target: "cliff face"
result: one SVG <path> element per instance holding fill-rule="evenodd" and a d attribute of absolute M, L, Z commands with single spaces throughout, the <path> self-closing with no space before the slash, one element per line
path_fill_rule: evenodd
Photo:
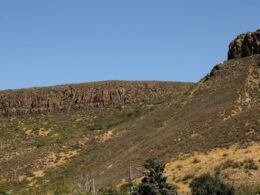
<path fill-rule="evenodd" d="M 258 29 L 258 30 L 254 32 L 250 32 L 243 34 L 239 35 L 235 40 L 230 43 L 229 47 L 228 56 L 228 60 L 232 59 L 236 59 L 244 57 L 251 56 L 255 54 L 260 54 L 260 29 Z"/>
<path fill-rule="evenodd" d="M 62 112 L 69 112 L 72 110 L 78 110 L 97 107 L 102 107 L 116 105 L 116 106 L 154 101 L 155 99 L 161 100 L 169 95 L 177 95 L 186 91 L 186 90 L 192 84 L 164 82 L 130 82 L 111 81 L 107 82 L 90 83 L 74 85 L 68 85 L 45 88 L 37 88 L 14 90 L 4 91 L 0 91 L 0 116 L 11 117 L 32 114 L 41 114 L 53 111 Z"/>

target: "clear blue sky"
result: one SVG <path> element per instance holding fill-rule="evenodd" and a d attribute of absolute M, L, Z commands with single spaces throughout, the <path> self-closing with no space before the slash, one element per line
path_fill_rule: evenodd
<path fill-rule="evenodd" d="M 144 80 L 197 81 L 208 72 L 216 64 L 226 60 L 228 44 L 236 35 L 248 31 L 253 31 L 260 27 L 260 0 L 220 0 L 216 1 L 202 0 L 92 0 L 0 0 L 0 7 L 0 89 L 8 89 L 71 83 L 105 80 Z"/>

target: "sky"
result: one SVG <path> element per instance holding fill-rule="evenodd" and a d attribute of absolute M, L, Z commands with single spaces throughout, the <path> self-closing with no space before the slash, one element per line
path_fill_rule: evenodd
<path fill-rule="evenodd" d="M 239 34 L 249 31 L 254 31 L 260 27 L 260 0 L 220 0 L 216 1 L 202 0 L 94 0 L 46 0 L 42 1 L 28 0 L 0 0 L 0 89 L 11 89 L 62 84 L 107 80 L 155 80 L 196 82 L 211 70 L 213 66 L 226 60 L 229 42 Z"/>

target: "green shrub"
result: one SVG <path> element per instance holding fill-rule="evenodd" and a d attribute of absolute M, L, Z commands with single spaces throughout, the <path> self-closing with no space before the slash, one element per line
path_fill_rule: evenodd
<path fill-rule="evenodd" d="M 36 147 L 39 148 L 45 146 L 47 144 L 46 140 L 42 139 L 38 140 L 36 143 Z"/>
<path fill-rule="evenodd" d="M 212 175 L 206 174 L 201 175 L 201 176 L 194 178 L 190 184 L 190 187 L 193 195 L 232 195 L 234 194 L 234 190 L 233 187 L 223 183 L 220 179 L 210 176 Z"/>
<path fill-rule="evenodd" d="M 40 130 L 39 129 L 38 127 L 35 127 L 31 130 L 36 131 Z"/>
<path fill-rule="evenodd" d="M 11 195 L 11 192 L 5 191 L 1 189 L 0 190 L 0 195 Z"/>

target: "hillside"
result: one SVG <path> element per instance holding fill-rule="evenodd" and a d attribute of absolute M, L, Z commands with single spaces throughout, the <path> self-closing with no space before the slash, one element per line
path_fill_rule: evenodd
<path fill-rule="evenodd" d="M 64 169 L 64 166 L 77 161 L 85 157 L 83 153 L 88 152 L 89 148 L 97 148 L 102 145 L 108 140 L 125 132 L 124 128 L 131 124 L 153 110 L 174 99 L 178 102 L 193 84 L 189 83 L 157 82 L 155 81 L 139 82 L 117 81 L 107 81 L 103 82 L 59 86 L 51 87 L 0 91 L 1 118 L 0 129 L 1 152 L 0 150 L 1 185 L 5 189 L 15 189 L 19 190 L 27 186 L 36 186 L 44 180 L 54 179 L 51 183 L 56 182 L 60 182 L 52 175 Z M 68 180 L 72 181 L 73 177 Z"/>
<path fill-rule="evenodd" d="M 122 184 L 126 181 L 128 168 L 131 163 L 136 180 L 142 175 L 142 163 L 149 158 L 154 158 L 168 163 L 166 173 L 172 182 L 184 188 L 189 179 L 184 180 L 184 175 L 190 173 L 194 177 L 197 173 L 208 172 L 213 172 L 215 168 L 229 160 L 245 161 L 251 158 L 259 167 L 260 115 L 259 109 L 260 97 L 260 55 L 252 52 L 246 56 L 235 57 L 215 66 L 212 71 L 197 83 L 149 82 L 130 82 L 114 81 L 74 85 L 68 85 L 44 88 L 34 88 L 0 92 L 0 139 L 1 143 L 0 158 L 0 189 L 17 193 L 24 193 L 31 189 L 40 191 L 60 189 L 71 190 L 83 174 L 89 174 L 94 178 L 97 188 L 113 184 Z M 238 185 L 244 182 L 253 183 L 260 183 L 259 170 L 250 170 L 250 174 L 242 169 L 238 168 L 232 172 L 228 172 L 225 179 Z M 212 160 L 212 156 L 216 157 L 211 166 L 203 167 Z M 247 178 L 242 182 L 236 174 Z M 200 160 L 196 163 L 191 163 L 195 158 Z M 177 171 L 183 169 L 182 173 Z"/>

